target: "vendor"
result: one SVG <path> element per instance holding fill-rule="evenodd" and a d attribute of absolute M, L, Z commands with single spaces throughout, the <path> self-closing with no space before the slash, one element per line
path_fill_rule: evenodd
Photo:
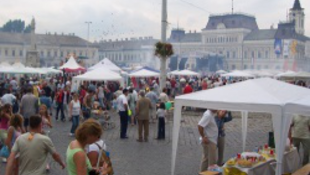
<path fill-rule="evenodd" d="M 217 144 L 218 156 L 217 165 L 220 166 L 223 164 L 224 151 L 225 147 L 225 129 L 224 124 L 232 120 L 232 117 L 231 112 L 223 111 L 224 110 L 219 110 L 218 112 L 217 110 L 217 115 L 215 118 L 216 123 L 218 128 L 218 135 Z"/>

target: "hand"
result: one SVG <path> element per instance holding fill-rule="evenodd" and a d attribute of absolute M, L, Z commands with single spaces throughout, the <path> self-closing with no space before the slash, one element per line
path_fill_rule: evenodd
<path fill-rule="evenodd" d="M 207 137 L 202 137 L 202 143 L 208 144 L 209 141 Z"/>
<path fill-rule="evenodd" d="M 100 170 L 100 175 L 106 175 L 108 172 L 108 164 L 105 162 L 103 162 L 103 166 L 101 168 L 100 166 L 99 172 Z"/>
<path fill-rule="evenodd" d="M 66 165 L 61 161 L 60 163 L 61 169 L 65 169 Z"/>

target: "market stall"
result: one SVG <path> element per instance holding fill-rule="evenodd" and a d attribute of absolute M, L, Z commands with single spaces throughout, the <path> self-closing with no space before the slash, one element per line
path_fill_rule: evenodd
<path fill-rule="evenodd" d="M 86 69 L 78 64 L 74 58 L 74 57 L 71 56 L 67 62 L 63 65 L 60 68 L 59 66 L 59 70 L 65 70 L 67 72 L 74 72 L 85 71 Z"/>
<path fill-rule="evenodd" d="M 87 69 L 89 70 L 93 70 L 99 68 L 105 68 L 119 73 L 120 72 L 123 70 L 120 68 L 107 58 L 105 58 L 93 66 Z"/>
<path fill-rule="evenodd" d="M 234 70 L 236 71 L 229 72 L 231 73 L 221 74 L 221 77 L 225 77 L 238 78 L 246 79 L 255 78 L 255 76 L 251 74 L 244 71 Z"/>
<path fill-rule="evenodd" d="M 309 89 L 304 88 L 268 78 L 261 78 L 237 83 L 213 89 L 189 94 L 176 97 L 175 103 L 173 135 L 172 158 L 172 174 L 174 174 L 176 157 L 180 126 L 181 116 L 181 110 L 183 106 L 189 106 L 202 108 L 217 109 L 233 111 L 242 111 L 242 129 L 243 151 L 245 147 L 247 128 L 247 117 L 248 111 L 255 112 L 266 112 L 272 114 L 273 126 L 275 136 L 277 168 L 276 171 L 278 175 L 282 173 L 282 161 L 284 150 L 284 146 L 287 138 L 288 130 L 290 123 L 290 117 L 289 112 L 295 113 L 289 107 L 286 111 L 285 104 L 301 99 L 302 99 L 310 93 Z M 307 107 L 303 109 L 305 112 Z"/>
<path fill-rule="evenodd" d="M 156 72 L 149 70 L 145 69 L 141 69 L 136 71 L 135 71 L 129 74 L 129 77 L 135 77 L 139 78 L 148 77 L 158 77 L 161 75 L 157 72 Z"/>
<path fill-rule="evenodd" d="M 196 72 L 189 70 L 179 70 L 181 71 L 170 72 L 171 75 L 182 76 L 199 76 L 200 74 Z"/>

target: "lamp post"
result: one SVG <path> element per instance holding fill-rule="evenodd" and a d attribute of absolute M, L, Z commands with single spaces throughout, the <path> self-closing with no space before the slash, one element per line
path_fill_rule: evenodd
<path fill-rule="evenodd" d="M 91 23 L 93 22 L 89 21 L 84 22 L 86 23 L 88 27 L 87 32 L 87 49 L 86 54 L 87 58 L 89 54 L 89 44 L 88 46 L 89 38 L 89 34 L 90 24 L 93 24 Z"/>

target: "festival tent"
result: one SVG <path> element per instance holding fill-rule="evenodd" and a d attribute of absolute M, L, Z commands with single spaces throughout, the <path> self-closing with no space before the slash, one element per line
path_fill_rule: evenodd
<path fill-rule="evenodd" d="M 285 104 L 301 99 L 309 94 L 310 90 L 308 89 L 269 78 L 260 78 L 237 83 L 213 89 L 201 91 L 176 97 L 175 102 L 173 135 L 172 158 L 172 175 L 174 174 L 177 149 L 181 119 L 181 110 L 183 106 L 189 106 L 201 108 L 216 109 L 235 111 L 242 111 L 242 131 L 243 149 L 245 149 L 247 125 L 247 117 L 248 111 L 253 112 L 266 112 L 272 114 L 273 125 L 275 138 L 277 157 L 277 167 L 276 171 L 278 175 L 280 175 L 282 170 L 282 161 L 287 134 L 288 134 L 289 122 L 286 122 L 285 117 L 288 116 L 284 112 Z"/>
<path fill-rule="evenodd" d="M 84 74 L 73 77 L 73 80 L 78 80 L 83 81 L 85 80 L 90 81 L 118 81 L 122 80 L 122 78 L 119 74 L 108 69 L 102 68 L 97 68 L 97 69 L 90 71 L 89 71 Z"/>
<path fill-rule="evenodd" d="M 59 68 L 60 70 L 64 70 L 68 72 L 83 71 L 85 71 L 85 68 L 79 65 L 73 57 L 71 56 L 67 62 L 63 65 L 60 67 Z"/>
<path fill-rule="evenodd" d="M 227 71 L 223 70 L 219 70 L 215 72 L 217 73 L 215 74 L 224 74 L 229 73 Z"/>
<path fill-rule="evenodd" d="M 280 73 L 275 76 L 278 78 L 282 78 L 286 76 L 294 75 L 296 72 L 292 71 L 285 71 L 287 72 Z"/>
<path fill-rule="evenodd" d="M 249 73 L 242 71 L 236 70 L 229 73 L 220 75 L 223 77 L 227 77 L 240 78 L 254 78 L 255 76 Z"/>
<path fill-rule="evenodd" d="M 142 69 L 135 71 L 129 74 L 129 77 L 158 77 L 161 75 L 157 72 L 156 72 L 149 70 L 145 69 Z"/>
<path fill-rule="evenodd" d="M 120 72 L 123 70 L 120 68 L 107 58 L 105 58 L 93 66 L 87 69 L 92 70 L 102 67 L 109 69 L 113 71 Z"/>
<path fill-rule="evenodd" d="M 2 62 L 0 65 L 1 68 L 10 67 L 12 66 L 7 62 Z"/>
<path fill-rule="evenodd" d="M 298 73 L 294 73 L 283 75 L 282 74 L 281 78 L 288 79 L 309 79 L 310 77 L 310 73 L 308 72 L 296 72 Z"/>
<path fill-rule="evenodd" d="M 171 75 L 186 76 L 199 76 L 200 74 L 196 72 L 189 70 L 181 70 L 179 71 L 170 73 Z"/>

